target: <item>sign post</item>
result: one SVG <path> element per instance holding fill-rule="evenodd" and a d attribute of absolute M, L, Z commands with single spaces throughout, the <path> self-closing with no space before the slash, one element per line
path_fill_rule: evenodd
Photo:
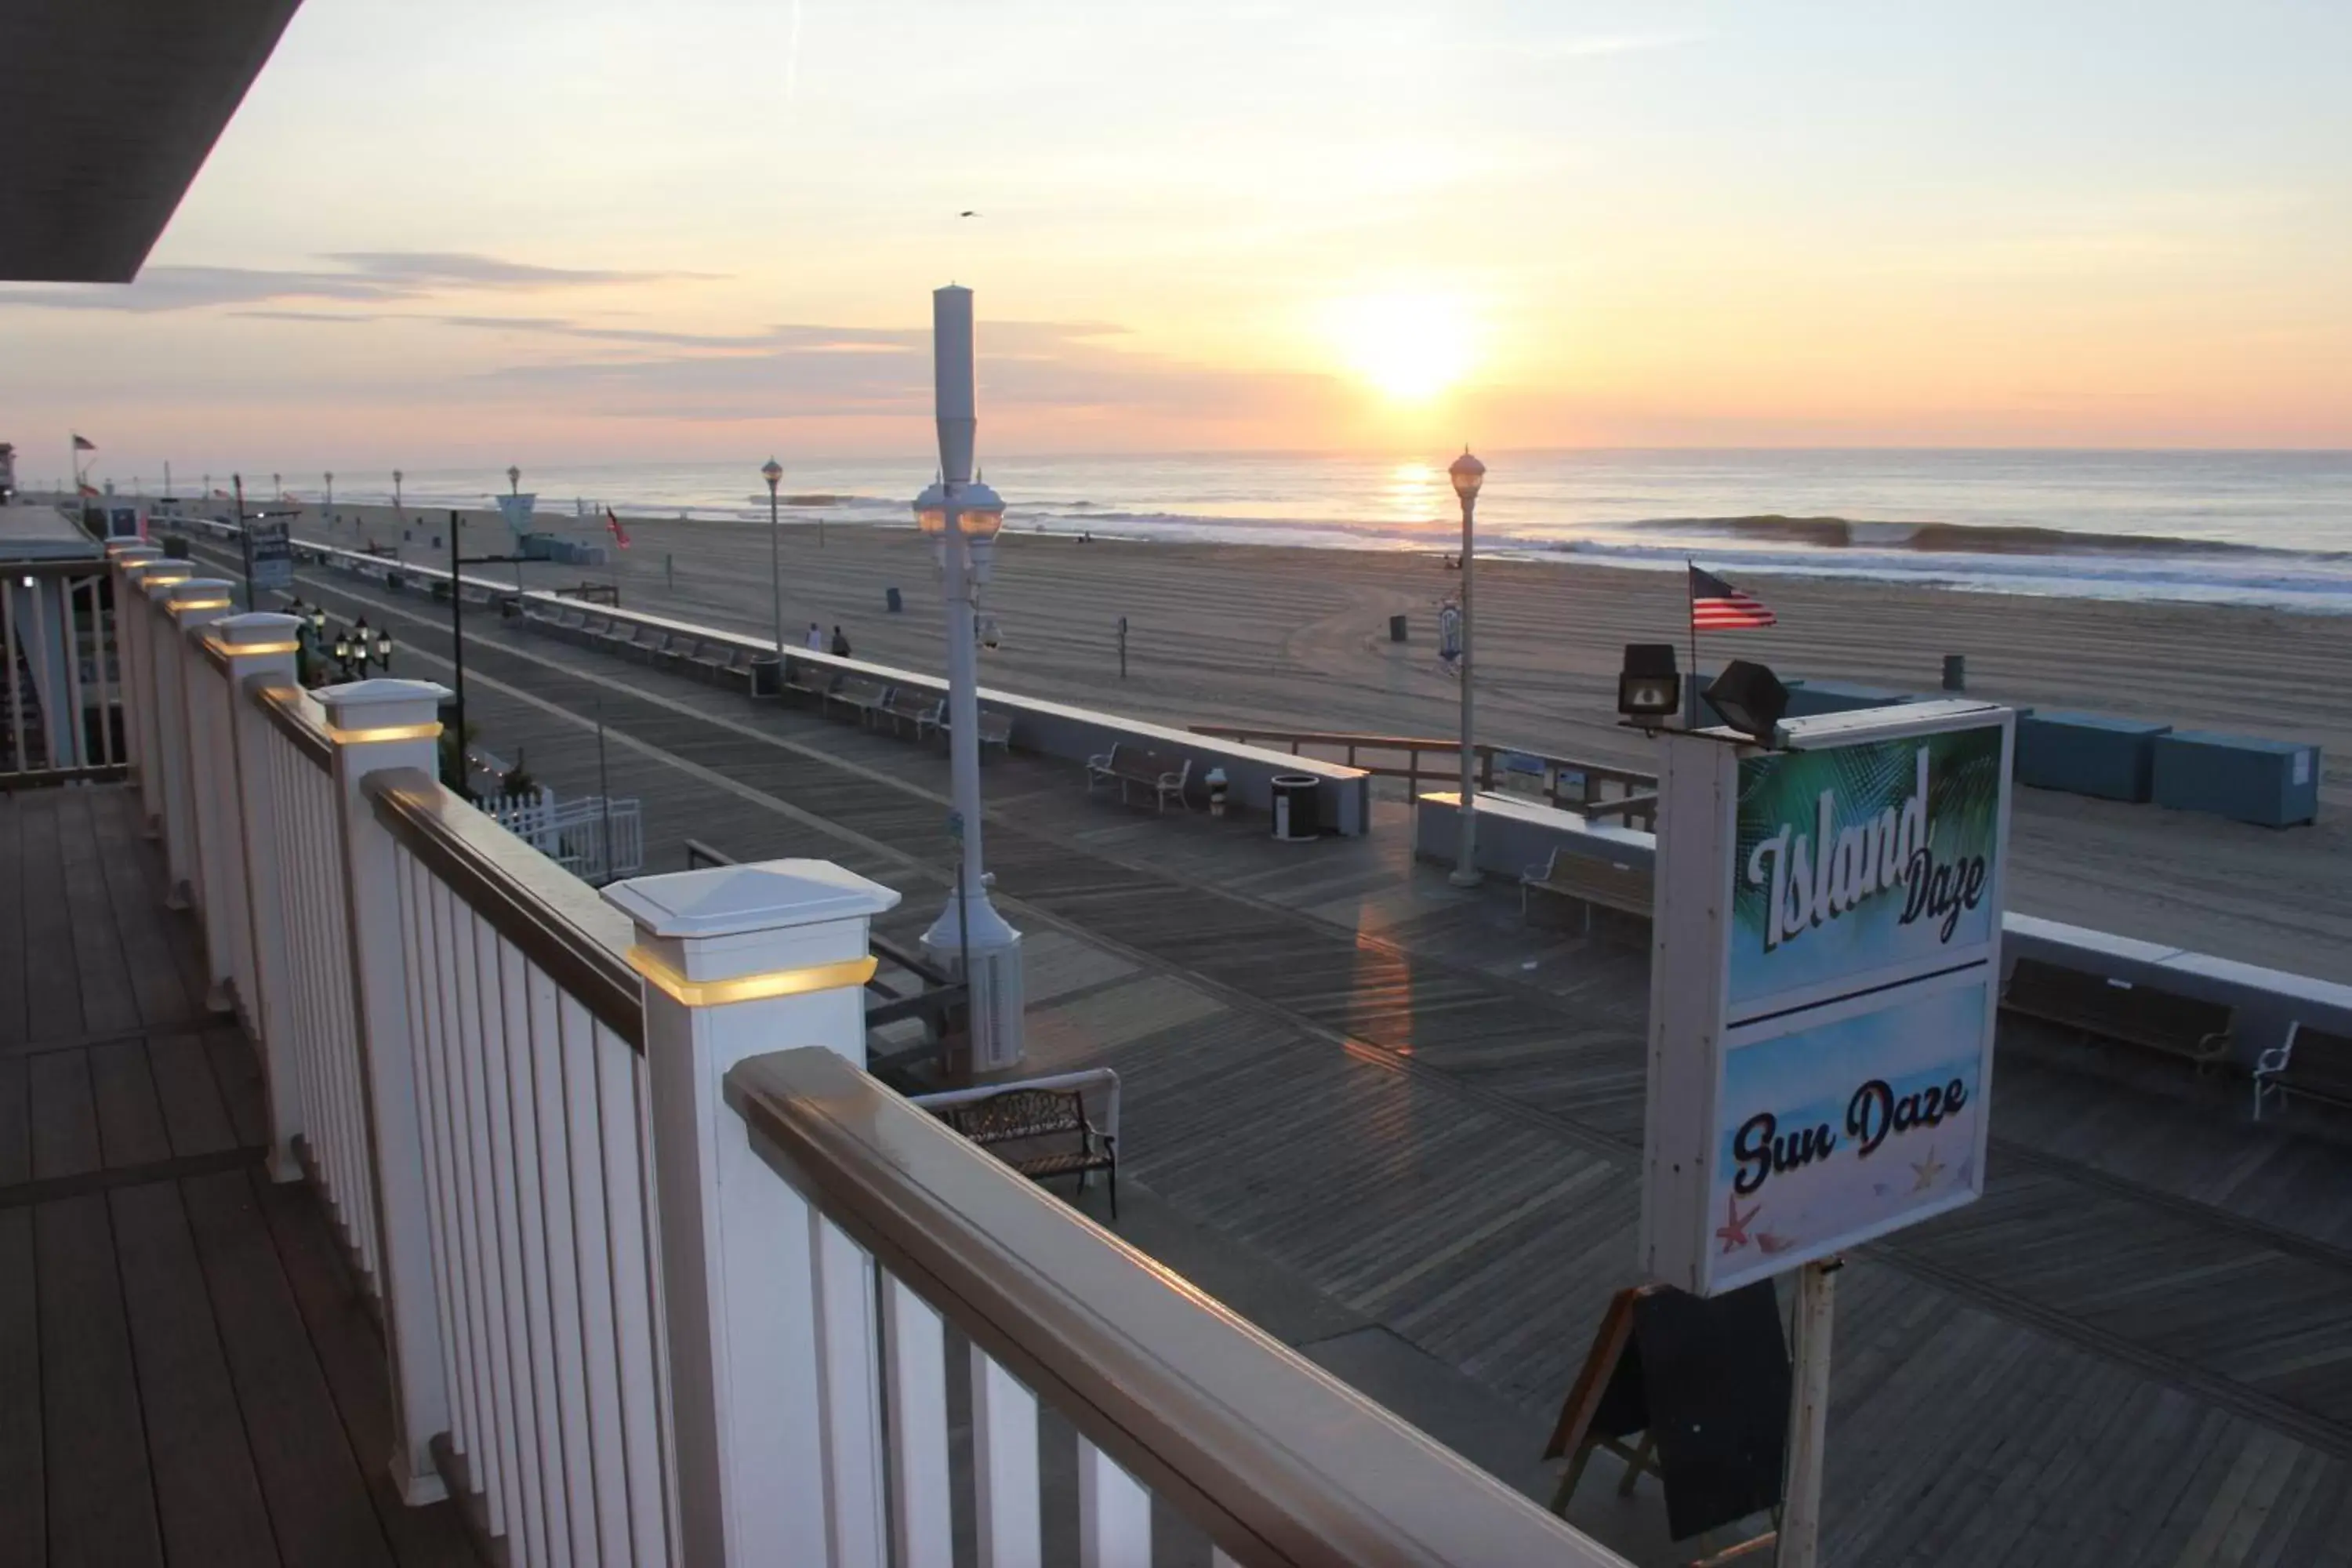
<path fill-rule="evenodd" d="M 1790 721 L 1768 749 L 1726 730 L 1664 733 L 1641 1245 L 1643 1276 L 1709 1298 L 1801 1268 L 1786 1509 L 1778 1551 L 1782 1567 L 1813 1563 L 1835 1267 L 1844 1249 L 1974 1201 L 1983 1190 L 2014 718 L 2002 708 L 1957 699 Z"/>

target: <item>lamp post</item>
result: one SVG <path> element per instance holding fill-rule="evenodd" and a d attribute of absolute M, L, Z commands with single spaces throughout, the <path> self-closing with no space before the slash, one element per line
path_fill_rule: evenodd
<path fill-rule="evenodd" d="M 1462 509 L 1461 586 L 1461 645 L 1458 667 L 1460 688 L 1459 796 L 1457 861 L 1449 879 L 1455 887 L 1473 887 L 1482 880 L 1475 858 L 1474 717 L 1474 511 L 1486 468 L 1466 448 L 1450 466 L 1449 474 Z"/>
<path fill-rule="evenodd" d="M 394 485 L 396 520 L 404 525 L 404 510 L 402 497 L 403 471 L 395 468 L 392 475 Z"/>
<path fill-rule="evenodd" d="M 921 941 L 935 961 L 960 970 L 970 988 L 972 1067 L 980 1072 L 1010 1068 L 1021 1058 L 1024 997 L 1019 932 L 1007 923 L 990 900 L 983 864 L 976 657 L 976 595 L 991 575 L 993 543 L 1003 521 L 1003 503 L 992 489 L 972 479 L 976 429 L 971 291 L 953 285 L 934 291 L 935 396 L 941 478 L 914 502 L 918 525 L 933 540 L 943 578 L 950 689 L 948 711 L 954 809 L 950 826 L 959 838 L 961 857 L 956 891 Z"/>
<path fill-rule="evenodd" d="M 519 467 L 511 464 L 506 472 L 510 483 L 510 494 L 519 495 L 519 487 L 520 473 Z"/>
<path fill-rule="evenodd" d="M 771 501 L 772 585 L 774 641 L 781 681 L 782 672 L 783 626 L 781 591 L 779 500 L 778 489 L 783 470 L 772 456 L 760 469 L 768 486 Z"/>

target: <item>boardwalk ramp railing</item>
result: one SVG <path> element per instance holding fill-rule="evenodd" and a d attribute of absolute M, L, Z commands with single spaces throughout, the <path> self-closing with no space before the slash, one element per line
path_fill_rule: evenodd
<path fill-rule="evenodd" d="M 395 1441 L 382 1462 L 410 1502 L 457 1496 L 493 1560 L 518 1564 L 947 1564 L 958 1560 L 956 1521 L 970 1520 L 991 1568 L 1038 1563 L 1074 1519 L 1084 1563 L 1150 1563 L 1159 1524 L 1207 1538 L 1220 1563 L 1598 1564 L 1619 1560 L 949 1131 L 867 1071 L 866 983 L 877 969 L 869 921 L 898 895 L 833 864 L 801 859 L 713 867 L 591 889 L 436 782 L 439 687 L 400 679 L 300 690 L 292 616 L 233 613 L 231 586 L 132 547 L 111 563 L 113 602 L 123 608 L 128 757 L 179 902 L 200 920 L 214 1005 L 242 1019 L 265 1067 L 274 1178 L 314 1183 L 384 1336 Z M 1044 1410 L 1075 1430 L 1075 1489 L 1039 1463 Z M 950 1406 L 971 1410 L 969 1455 L 950 1441 Z"/>

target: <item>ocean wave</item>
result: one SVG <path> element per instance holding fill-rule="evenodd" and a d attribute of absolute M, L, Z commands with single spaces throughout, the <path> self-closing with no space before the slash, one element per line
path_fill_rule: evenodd
<path fill-rule="evenodd" d="M 1655 519 L 1615 526 L 1622 531 L 1705 535 L 1781 542 L 1827 550 L 1873 549 L 1962 554 L 2042 555 L 2084 553 L 2171 556 L 2291 556 L 2317 560 L 2352 560 L 2352 552 L 2296 552 L 2236 542 L 2069 530 L 2031 525 L 1856 520 L 1832 516 L 1809 517 L 1761 514 L 1749 516 Z"/>

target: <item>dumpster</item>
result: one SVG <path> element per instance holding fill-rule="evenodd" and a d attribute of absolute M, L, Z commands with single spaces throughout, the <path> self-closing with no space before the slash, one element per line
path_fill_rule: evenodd
<path fill-rule="evenodd" d="M 1393 615 L 1389 619 L 1389 640 L 1393 644 L 1402 644 L 1408 641 L 1408 617 L 1403 615 Z"/>
<path fill-rule="evenodd" d="M 1277 774 L 1271 779 L 1273 837 L 1286 841 L 1308 841 L 1319 837 L 1318 793 L 1320 780 L 1310 774 Z"/>

